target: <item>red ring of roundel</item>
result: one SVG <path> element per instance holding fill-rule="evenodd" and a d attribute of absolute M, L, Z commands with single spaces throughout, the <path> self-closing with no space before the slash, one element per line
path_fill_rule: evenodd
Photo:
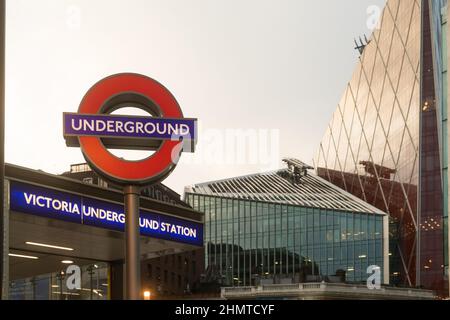
<path fill-rule="evenodd" d="M 117 182 L 127 184 L 142 184 L 154 182 L 165 177 L 176 166 L 172 161 L 172 155 L 178 155 L 181 151 L 182 143 L 178 141 L 173 141 L 167 140 L 163 141 L 159 149 L 151 156 L 145 159 L 137 161 L 131 161 L 120 159 L 109 152 L 98 137 L 80 136 L 79 139 L 80 146 L 84 156 L 91 165 L 109 178 Z M 84 97 L 77 111 L 81 114 L 96 114 L 100 113 L 102 105 L 111 97 L 124 92 L 134 92 L 145 96 L 156 104 L 160 109 L 163 117 L 176 118 L 183 118 L 182 112 L 176 100 L 170 92 L 158 82 L 153 79 L 142 75 L 130 73 L 123 73 L 110 76 L 100 81 L 90 88 Z"/>

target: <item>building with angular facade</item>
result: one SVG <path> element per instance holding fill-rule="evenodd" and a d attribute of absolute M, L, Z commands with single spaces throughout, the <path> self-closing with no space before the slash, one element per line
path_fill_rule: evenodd
<path fill-rule="evenodd" d="M 446 0 L 388 0 L 383 12 L 379 29 L 374 31 L 360 57 L 350 81 L 327 128 L 314 161 L 314 165 L 318 175 L 390 215 L 391 262 L 390 275 L 391 283 L 409 286 L 420 286 L 435 290 L 442 296 L 448 295 L 448 175 L 448 158 L 447 97 L 448 93 L 447 70 L 448 57 L 447 48 L 447 16 L 448 8 Z"/>
<path fill-rule="evenodd" d="M 380 281 L 388 284 L 389 276 L 388 254 L 389 250 L 388 235 L 388 216 L 383 212 L 321 178 L 300 161 L 293 159 L 286 159 L 288 169 L 227 179 L 219 181 L 198 184 L 185 188 L 185 200 L 195 209 L 205 213 L 205 230 L 204 234 L 206 275 L 210 278 L 218 281 L 221 286 L 244 286 L 265 284 L 294 283 L 302 283 L 311 281 L 350 282 L 365 283 L 370 274 L 367 270 L 370 265 L 380 267 Z"/>

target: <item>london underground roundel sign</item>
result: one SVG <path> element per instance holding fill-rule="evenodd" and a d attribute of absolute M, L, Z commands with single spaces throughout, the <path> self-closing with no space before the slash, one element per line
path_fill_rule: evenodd
<path fill-rule="evenodd" d="M 68 146 L 80 147 L 87 162 L 101 175 L 118 183 L 126 185 L 143 185 L 162 180 L 174 169 L 182 151 L 194 152 L 196 140 L 196 119 L 185 118 L 175 98 L 163 85 L 153 79 L 139 74 L 129 73 L 122 73 L 113 75 L 103 79 L 90 88 L 82 100 L 77 113 L 64 113 L 63 117 L 64 127 L 64 137 Z M 140 150 L 155 150 L 153 154 L 145 159 L 137 161 L 126 160 L 118 157 L 109 152 L 108 148 L 117 149 Z M 138 116 L 112 115 L 111 112 L 124 107 L 135 107 L 148 112 L 149 116 Z"/>

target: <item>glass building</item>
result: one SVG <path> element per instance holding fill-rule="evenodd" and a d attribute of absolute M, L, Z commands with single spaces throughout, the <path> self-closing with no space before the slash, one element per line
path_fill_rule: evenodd
<path fill-rule="evenodd" d="M 446 28 L 447 0 L 388 0 L 382 15 L 379 28 L 375 30 L 362 51 L 352 77 L 329 124 L 316 156 L 314 164 L 318 175 L 390 215 L 391 261 L 391 282 L 409 286 L 420 286 L 435 290 L 441 295 L 448 295 L 448 140 L 447 117 L 447 32 Z"/>
<path fill-rule="evenodd" d="M 368 266 L 375 265 L 380 267 L 383 281 L 388 282 L 388 239 L 387 235 L 388 221 L 386 214 L 317 176 L 298 160 L 287 158 L 288 169 L 199 184 L 185 188 L 185 200 L 197 210 L 205 213 L 205 264 L 207 272 L 214 272 L 223 286 L 243 286 L 274 283 L 293 283 L 309 281 L 321 281 L 326 278 L 345 276 L 346 282 L 366 282 Z"/>

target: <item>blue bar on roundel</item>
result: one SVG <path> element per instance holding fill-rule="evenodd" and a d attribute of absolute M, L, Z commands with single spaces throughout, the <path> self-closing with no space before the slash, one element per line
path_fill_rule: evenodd
<path fill-rule="evenodd" d="M 88 114 L 64 113 L 63 117 L 64 121 L 64 137 L 77 136 L 91 136 L 104 137 L 127 138 L 141 138 L 161 140 L 196 140 L 196 119 L 182 118 L 184 119 L 145 117 L 137 116 L 104 115 L 100 114 L 96 115 Z"/>

